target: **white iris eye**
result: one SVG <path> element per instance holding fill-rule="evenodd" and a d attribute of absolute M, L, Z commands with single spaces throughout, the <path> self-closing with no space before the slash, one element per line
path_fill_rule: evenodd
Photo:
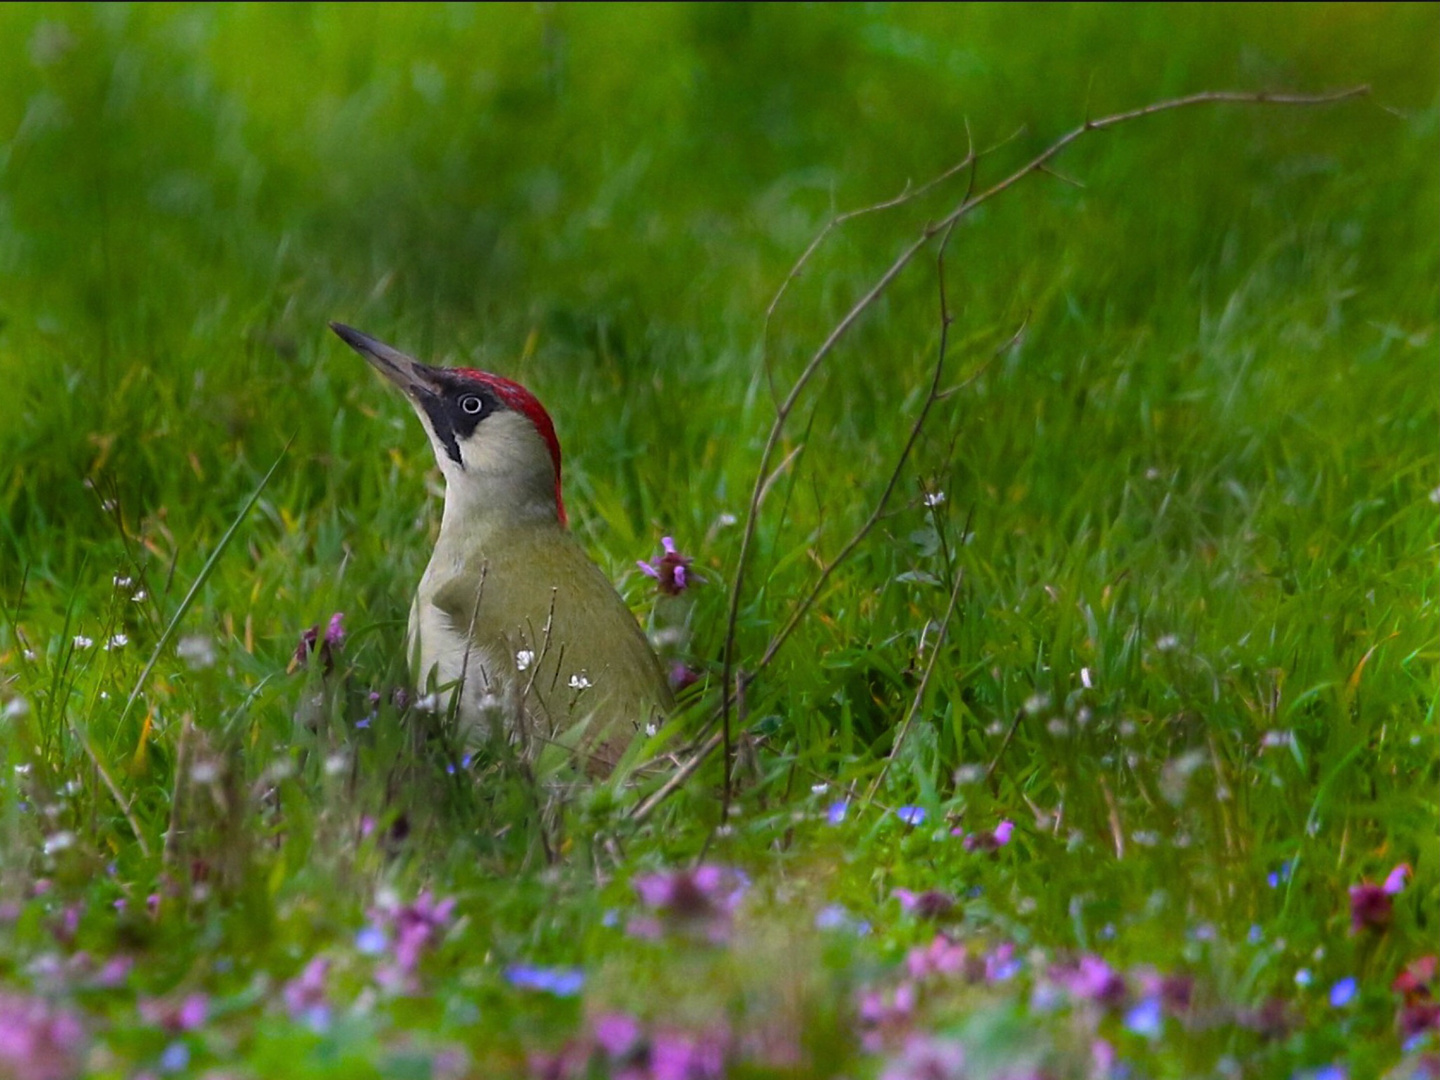
<path fill-rule="evenodd" d="M 469 415 L 475 415 L 481 412 L 483 407 L 483 403 L 479 397 L 472 395 L 467 395 L 461 399 L 460 405 L 463 412 Z"/>

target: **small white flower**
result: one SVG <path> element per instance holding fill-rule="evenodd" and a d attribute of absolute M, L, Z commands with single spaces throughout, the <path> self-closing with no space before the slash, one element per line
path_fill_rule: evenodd
<path fill-rule="evenodd" d="M 101 691 L 99 695 L 100 700 L 109 700 L 110 696 L 108 691 Z"/>
<path fill-rule="evenodd" d="M 43 844 L 43 850 L 45 854 L 51 854 L 68 849 L 75 843 L 75 836 L 72 832 L 60 831 L 46 838 Z"/>
<path fill-rule="evenodd" d="M 588 677 L 583 674 L 575 674 L 570 677 L 568 686 L 572 689 L 579 691 L 590 688 L 592 684 Z"/>
<path fill-rule="evenodd" d="M 191 635 L 181 638 L 176 647 L 176 653 L 191 669 L 198 670 L 212 666 L 216 660 L 213 644 L 209 638 L 203 635 Z"/>
<path fill-rule="evenodd" d="M 17 696 L 6 702 L 3 709 L 3 718 L 7 720 L 16 720 L 28 714 L 30 707 L 27 699 Z"/>
<path fill-rule="evenodd" d="M 1265 732 L 1261 740 L 1261 746 L 1268 749 L 1273 748 L 1282 748 L 1294 745 L 1295 739 L 1293 731 L 1277 729 Z"/>
<path fill-rule="evenodd" d="M 1164 652 L 1172 651 L 1179 647 L 1180 641 L 1177 635 L 1172 634 L 1168 634 L 1163 636 L 1156 641 L 1156 647 L 1159 651 Z"/>
<path fill-rule="evenodd" d="M 721 527 L 727 527 L 735 525 L 738 520 L 735 514 L 728 512 L 721 512 L 717 518 L 717 525 Z"/>
<path fill-rule="evenodd" d="M 428 713 L 433 713 L 438 711 L 441 705 L 440 695 L 437 693 L 431 693 L 420 698 L 415 702 L 413 707 L 417 712 Z"/>
<path fill-rule="evenodd" d="M 928 507 L 937 507 L 943 504 L 946 499 L 946 494 L 942 491 L 937 491 L 933 492 L 927 492 L 924 496 L 924 504 Z"/>
<path fill-rule="evenodd" d="M 1305 968 L 1301 968 L 1295 973 L 1294 980 L 1297 986 L 1303 987 L 1307 987 L 1311 984 L 1313 977 L 1310 971 Z"/>
<path fill-rule="evenodd" d="M 26 661 L 33 662 L 37 659 L 37 653 L 32 649 L 27 648 L 23 650 L 23 655 Z"/>
<path fill-rule="evenodd" d="M 645 731 L 646 737 L 652 737 L 657 733 L 658 729 L 657 725 L 653 722 L 646 724 Z"/>
<path fill-rule="evenodd" d="M 77 649 L 87 649 L 94 645 L 93 639 L 83 635 L 76 635 L 73 639 L 73 646 Z"/>
<path fill-rule="evenodd" d="M 828 783 L 819 783 L 811 786 L 812 793 L 817 795 L 825 793 L 829 787 Z"/>
<path fill-rule="evenodd" d="M 347 757 L 344 754 L 338 753 L 328 756 L 324 763 L 324 770 L 327 776 L 335 776 L 345 772 L 349 765 Z"/>
<path fill-rule="evenodd" d="M 121 648 L 128 644 L 129 640 L 127 635 L 123 633 L 117 633 L 111 637 L 104 647 L 106 651 L 116 650 Z"/>
<path fill-rule="evenodd" d="M 194 764 L 191 770 L 191 778 L 195 783 L 208 784 L 218 779 L 219 771 L 217 764 L 213 760 L 201 759 Z"/>
<path fill-rule="evenodd" d="M 515 659 L 517 670 L 522 672 L 528 669 L 535 660 L 535 653 L 530 650 L 519 650 L 515 655 Z"/>
<path fill-rule="evenodd" d="M 114 586 L 118 589 L 129 589 L 133 583 L 133 579 L 127 575 L 115 575 L 112 580 Z"/>
<path fill-rule="evenodd" d="M 1094 685 L 1092 675 L 1088 667 L 1082 667 L 1080 674 L 1081 678 L 1082 684 L 1086 689 L 1093 689 Z"/>
<path fill-rule="evenodd" d="M 138 603 L 143 602 L 147 597 L 147 592 L 143 588 L 136 591 L 132 596 L 132 601 Z"/>
<path fill-rule="evenodd" d="M 116 500 L 112 498 L 107 498 L 102 501 L 102 509 L 107 513 L 112 512 L 117 508 L 118 504 Z"/>
<path fill-rule="evenodd" d="M 969 785 L 983 780 L 986 771 L 984 766 L 973 763 L 961 764 L 955 771 L 954 778 L 957 785 Z"/>

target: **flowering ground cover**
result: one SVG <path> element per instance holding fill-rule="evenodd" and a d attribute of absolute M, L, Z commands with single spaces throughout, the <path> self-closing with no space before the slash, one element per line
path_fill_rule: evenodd
<path fill-rule="evenodd" d="M 0 1067 L 0 1077 L 856 1078 L 1440 1076 L 1440 738 L 1436 731 L 1437 296 L 1440 292 L 1440 15 L 1435 7 L 1154 7 L 52 7 L 12 5 L 0 15 Z M 405 616 L 439 516 L 430 449 L 404 408 L 324 328 L 338 317 L 439 362 L 485 367 L 524 381 L 556 417 L 571 523 L 647 626 L 682 701 L 608 782 L 578 783 L 560 747 L 524 763 L 503 737 L 462 751 L 435 700 L 414 694 L 404 673 Z M 929 243 L 864 312 L 802 393 L 755 486 L 778 404 L 849 309 L 929 226 L 1088 119 L 1203 90 L 1334 91 L 1366 83 L 1370 93 L 1324 106 L 1201 105 L 1092 133 Z M 729 770 L 714 724 L 731 670 Z M 908 197 L 824 231 L 836 213 Z M 760 504 L 737 589 L 751 490 Z"/>

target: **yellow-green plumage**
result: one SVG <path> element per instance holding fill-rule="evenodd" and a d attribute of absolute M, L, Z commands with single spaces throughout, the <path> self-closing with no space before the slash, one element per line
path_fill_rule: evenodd
<path fill-rule="evenodd" d="M 589 774 L 609 773 L 636 733 L 660 721 L 673 703 L 662 667 L 635 619 L 608 580 L 566 528 L 559 492 L 560 455 L 548 414 L 522 386 L 485 372 L 431 367 L 349 327 L 331 324 L 336 333 L 406 394 L 427 433 L 447 487 L 440 533 L 412 606 L 408 643 L 420 690 L 438 693 L 443 706 L 456 705 L 462 737 L 473 743 L 501 726 L 534 753 L 551 741 L 571 747 Z"/>
<path fill-rule="evenodd" d="M 487 532 L 482 543 L 454 554 L 441 544 L 419 591 L 411 618 L 411 647 L 418 653 L 422 679 L 435 667 L 443 683 L 460 679 L 460 666 L 467 667 L 460 717 L 482 735 L 490 711 L 509 724 L 521 723 L 521 738 L 541 743 L 558 738 L 572 741 L 588 772 L 609 772 L 636 732 L 662 720 L 672 703 L 664 672 L 634 617 L 573 536 L 557 522 Z"/>

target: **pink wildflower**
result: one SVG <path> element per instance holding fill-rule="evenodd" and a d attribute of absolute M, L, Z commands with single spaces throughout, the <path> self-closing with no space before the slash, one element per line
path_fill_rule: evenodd
<path fill-rule="evenodd" d="M 81 1073 L 84 1057 L 84 1031 L 76 1014 L 41 999 L 0 992 L 0 1076 L 22 1078 L 26 1080 L 65 1080 Z"/>

